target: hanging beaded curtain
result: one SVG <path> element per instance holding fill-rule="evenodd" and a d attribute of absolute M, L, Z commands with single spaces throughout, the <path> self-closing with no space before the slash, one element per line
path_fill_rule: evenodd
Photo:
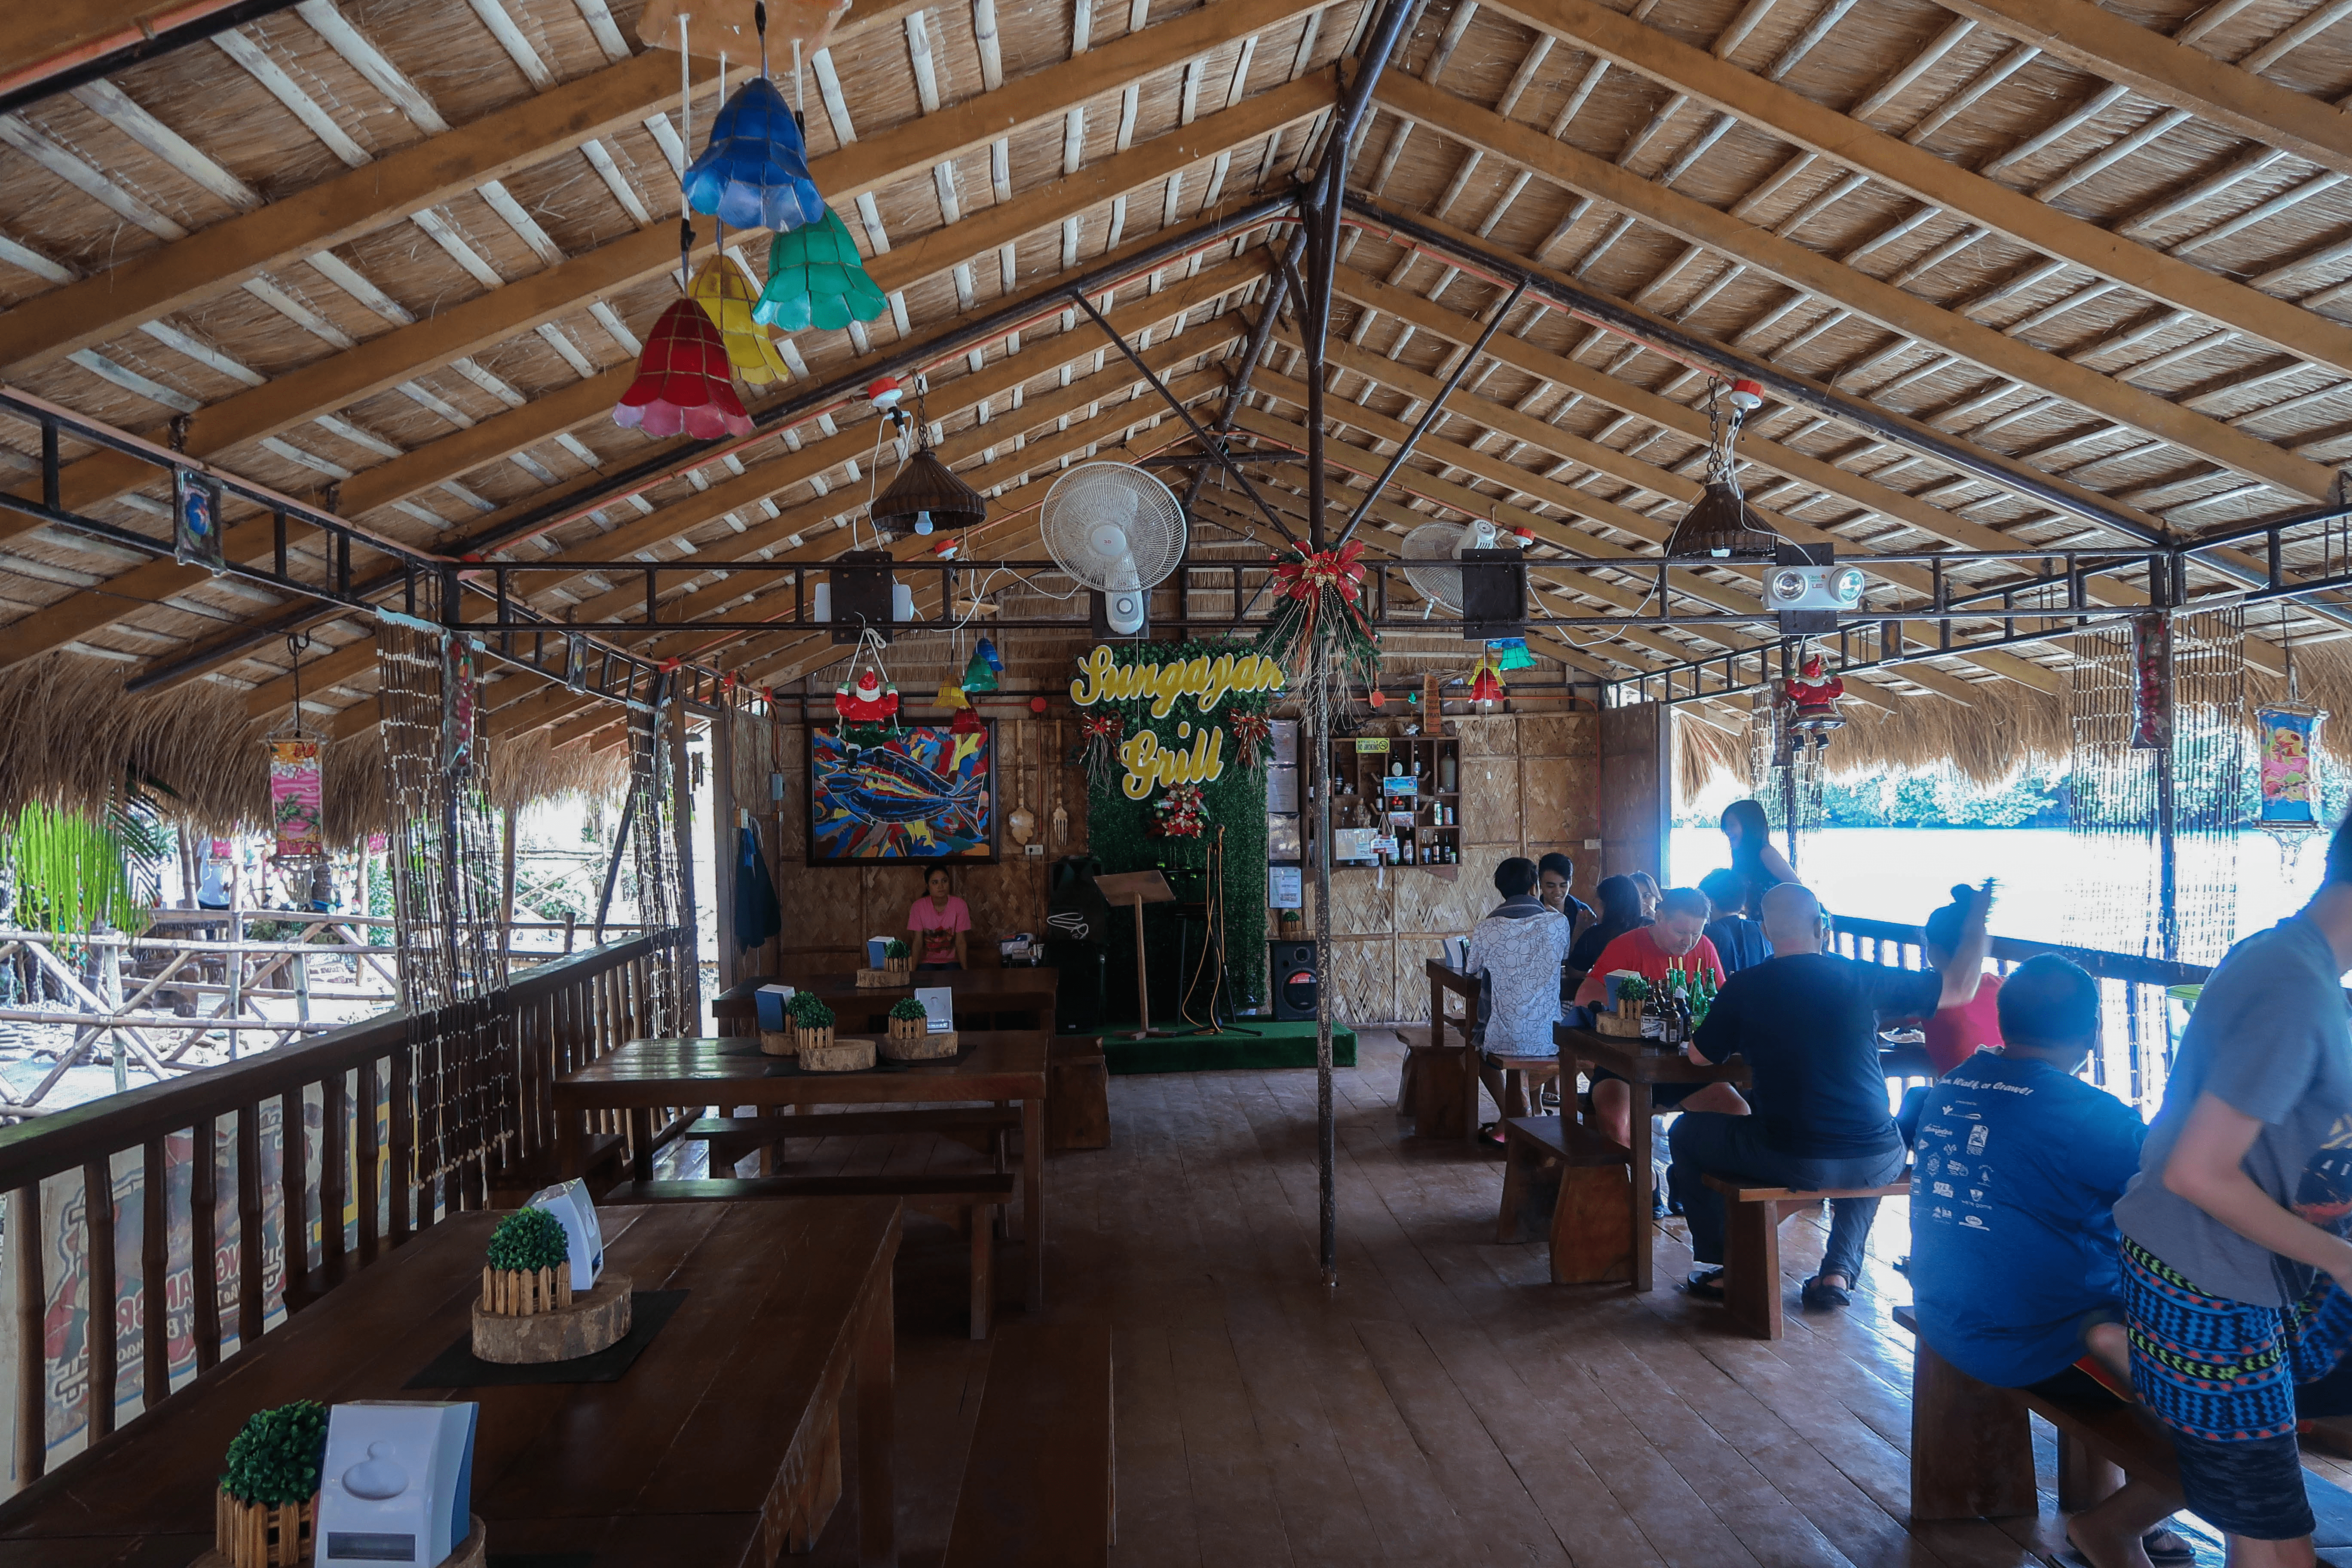
<path fill-rule="evenodd" d="M 394 940 L 404 1005 L 419 1012 L 490 996 L 508 984 L 499 875 L 500 838 L 495 814 L 481 787 L 488 771 L 468 665 L 454 661 L 447 639 L 433 627 L 387 618 L 379 631 L 380 711 L 393 828 L 390 847 L 395 915 Z"/>
<path fill-rule="evenodd" d="M 2208 965 L 2221 958 L 2236 935 L 2236 838 L 2243 821 L 2243 613 L 2234 608 L 2173 616 L 2168 632 L 2153 616 L 2088 628 L 2070 640 L 2074 665 L 2069 679 L 2071 877 L 2077 892 L 2065 910 L 2063 931 L 2068 944 Z M 2121 984 L 2105 982 L 2110 1026 L 2094 1068 L 2094 1080 L 2139 1105 L 2151 1106 L 2161 1097 L 2169 1030 L 2161 987 L 2139 987 L 2137 1006 L 2125 1006 Z M 2170 865 L 2158 826 L 2167 787 L 2158 760 L 2169 752 Z M 2165 917 L 2167 878 L 2173 918 Z"/>
<path fill-rule="evenodd" d="M 1777 845 L 1784 842 L 1791 783 L 1795 791 L 1796 820 L 1800 836 L 1819 828 L 1824 820 L 1823 753 L 1790 726 L 1790 706 L 1775 690 L 1764 689 L 1752 694 L 1748 733 L 1750 793 L 1765 809 Z"/>
<path fill-rule="evenodd" d="M 631 840 L 640 919 L 646 934 L 657 941 L 649 963 L 644 1027 L 650 1037 L 696 1033 L 698 1004 L 694 984 L 694 931 L 690 916 L 680 918 L 686 903 L 677 853 L 675 771 L 667 729 L 671 711 L 666 703 L 656 711 L 631 709 L 628 719 L 632 791 L 635 798 Z"/>

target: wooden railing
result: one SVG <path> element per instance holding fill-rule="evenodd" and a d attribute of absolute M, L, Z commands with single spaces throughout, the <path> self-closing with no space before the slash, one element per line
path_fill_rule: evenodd
<path fill-rule="evenodd" d="M 18 1488 L 195 1375 L 446 1214 L 515 1198 L 551 1176 L 552 1079 L 649 1031 L 650 970 L 691 937 L 667 931 L 614 942 L 521 972 L 499 995 L 425 1014 L 396 1010 L 255 1057 L 0 1130 L 0 1175 L 13 1337 L 13 1487 Z"/>

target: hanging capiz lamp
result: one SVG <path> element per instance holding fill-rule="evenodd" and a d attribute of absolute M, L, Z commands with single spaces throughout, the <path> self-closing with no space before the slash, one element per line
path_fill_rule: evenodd
<path fill-rule="evenodd" d="M 870 516 L 877 528 L 886 525 L 926 534 L 936 528 L 953 531 L 975 526 L 984 520 L 987 503 L 978 491 L 953 474 L 927 446 L 910 454 L 887 489 L 869 506 Z"/>
<path fill-rule="evenodd" d="M 1486 703 L 1502 700 L 1506 694 L 1506 688 L 1494 666 L 1482 659 L 1475 671 L 1470 695 L 1474 702 Z"/>
<path fill-rule="evenodd" d="M 959 710 L 968 709 L 970 705 L 968 698 L 963 689 L 952 679 L 941 681 L 933 700 L 934 706 Z"/>
<path fill-rule="evenodd" d="M 981 650 L 976 648 L 965 668 L 961 679 L 961 688 L 964 692 L 992 691 L 999 689 L 998 673 Z"/>
<path fill-rule="evenodd" d="M 772 332 L 755 322 L 752 312 L 758 298 L 758 286 L 731 258 L 722 253 L 712 257 L 696 272 L 688 287 L 688 295 L 699 303 L 719 331 L 731 366 L 747 384 L 759 385 L 787 379 L 789 372 Z"/>
<path fill-rule="evenodd" d="M 887 300 L 866 271 L 856 245 L 838 216 L 828 207 L 801 226 L 776 234 L 770 247 L 767 283 L 752 313 L 755 321 L 782 331 L 843 330 L 852 321 L 873 321 L 887 310 Z"/>
<path fill-rule="evenodd" d="M 763 76 L 751 79 L 715 115 L 707 149 L 687 170 L 683 184 L 690 208 L 738 228 L 771 228 L 780 233 L 817 222 L 826 209 L 810 176 L 804 143 L 796 119 L 772 82 Z"/>
<path fill-rule="evenodd" d="M 641 353 L 637 374 L 614 410 L 614 423 L 661 438 L 684 434 L 706 440 L 724 435 L 749 436 L 752 424 L 732 383 L 727 347 L 720 331 L 701 305 L 689 298 L 676 300 L 656 321 Z"/>
<path fill-rule="evenodd" d="M 1490 641 L 1487 646 L 1498 671 L 1507 671 L 1532 667 L 1536 661 L 1524 638 L 1514 637 Z"/>
<path fill-rule="evenodd" d="M 1000 676 L 1003 673 L 1004 664 L 992 638 L 982 636 L 978 639 L 975 649 L 976 656 L 985 659 L 990 668 Z"/>
<path fill-rule="evenodd" d="M 984 731 L 984 722 L 971 708 L 966 708 L 956 711 L 948 727 L 950 734 L 961 735 L 981 733 Z"/>

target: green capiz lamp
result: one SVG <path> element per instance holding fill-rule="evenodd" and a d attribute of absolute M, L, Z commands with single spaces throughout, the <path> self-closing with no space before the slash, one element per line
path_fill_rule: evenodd
<path fill-rule="evenodd" d="M 888 308 L 886 297 L 866 273 L 855 244 L 837 215 L 827 205 L 821 220 L 774 236 L 770 247 L 767 282 L 752 312 L 754 321 L 787 331 L 844 329 L 853 321 L 877 320 Z"/>
<path fill-rule="evenodd" d="M 966 692 L 996 690 L 999 687 L 998 678 L 995 670 L 984 656 L 976 649 L 968 663 L 961 684 Z"/>

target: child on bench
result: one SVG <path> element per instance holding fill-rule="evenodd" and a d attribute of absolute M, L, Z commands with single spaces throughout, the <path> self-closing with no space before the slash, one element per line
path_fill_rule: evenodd
<path fill-rule="evenodd" d="M 2022 963 L 1998 991 L 2000 1048 L 1978 1051 L 1927 1088 L 1920 1109 L 1911 1202 L 1913 1284 L 1921 1340 L 1964 1373 L 1997 1387 L 2030 1388 L 2060 1399 L 2127 1397 L 2130 1384 L 2117 1232 L 2110 1211 L 2137 1169 L 2147 1128 L 2122 1100 L 2075 1077 L 2097 1043 L 2101 1004 L 2095 981 L 2076 964 L 2047 953 Z M 2151 1527 L 2171 1511 L 2168 1496 L 2137 1480 L 2069 1522 L 2069 1542 L 2091 1568 L 2141 1568 L 2146 1562 L 2187 1563 L 2187 1543 Z"/>

